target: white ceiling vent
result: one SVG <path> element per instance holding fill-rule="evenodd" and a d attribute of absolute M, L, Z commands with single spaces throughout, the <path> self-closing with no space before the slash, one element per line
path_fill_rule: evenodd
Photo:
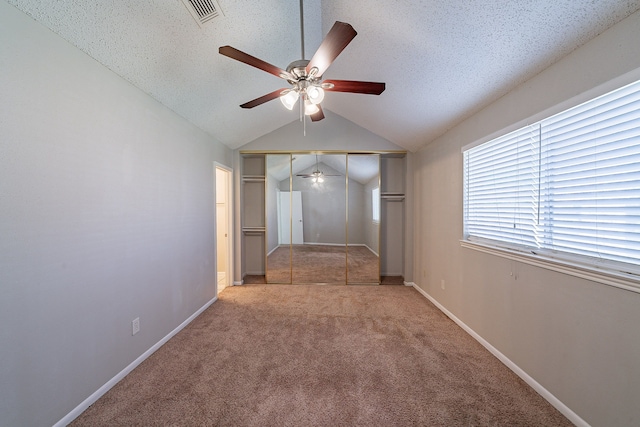
<path fill-rule="evenodd" d="M 182 0 L 182 1 L 200 27 L 210 22 L 215 18 L 223 15 L 222 11 L 216 0 Z"/>

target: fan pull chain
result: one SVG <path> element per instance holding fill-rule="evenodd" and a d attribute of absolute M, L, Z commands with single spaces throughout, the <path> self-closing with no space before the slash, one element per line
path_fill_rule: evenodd
<path fill-rule="evenodd" d="M 306 136 L 306 127 L 305 110 L 304 112 L 305 105 L 303 100 L 301 98 L 300 107 L 300 121 L 304 122 L 303 123 L 303 136 Z"/>

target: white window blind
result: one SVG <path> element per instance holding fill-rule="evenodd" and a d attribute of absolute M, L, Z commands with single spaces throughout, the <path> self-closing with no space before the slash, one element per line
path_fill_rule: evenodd
<path fill-rule="evenodd" d="M 535 248 L 550 256 L 587 257 L 586 262 L 608 263 L 612 261 L 634 264 L 636 268 L 640 263 L 640 81 L 627 86 L 464 152 L 465 212 L 465 238 L 472 241 L 485 239 L 496 243 Z"/>
<path fill-rule="evenodd" d="M 630 263 L 640 263 L 640 82 L 608 94 L 542 121 L 542 183 L 543 247 L 558 251 Z"/>
<path fill-rule="evenodd" d="M 464 152 L 465 180 L 465 235 L 534 247 L 538 246 L 536 242 L 538 184 L 539 132 L 533 125 L 516 131 Z"/>

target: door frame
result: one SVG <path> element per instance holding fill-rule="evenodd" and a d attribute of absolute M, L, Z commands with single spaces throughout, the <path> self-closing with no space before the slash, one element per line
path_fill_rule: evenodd
<path fill-rule="evenodd" d="M 217 207 L 217 171 L 218 169 L 225 173 L 227 177 L 226 199 L 225 203 L 227 216 L 226 233 L 228 237 L 226 241 L 227 258 L 226 274 L 225 278 L 226 282 L 226 287 L 233 286 L 234 282 L 233 277 L 234 272 L 233 268 L 234 264 L 233 239 L 234 222 L 233 209 L 233 169 L 214 160 L 214 221 L 215 225 L 214 230 L 214 239 L 216 247 L 215 269 L 216 277 L 215 283 L 216 297 L 219 293 L 217 276 L 218 272 L 217 247 L 218 238 Z"/>

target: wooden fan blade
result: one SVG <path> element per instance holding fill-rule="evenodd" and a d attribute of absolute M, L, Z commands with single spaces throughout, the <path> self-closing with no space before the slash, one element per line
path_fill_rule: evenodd
<path fill-rule="evenodd" d="M 219 48 L 219 53 L 226 56 L 262 70 L 284 79 L 295 79 L 293 75 L 286 71 L 280 68 L 230 46 L 223 46 Z"/>
<path fill-rule="evenodd" d="M 357 33 L 350 24 L 337 21 L 335 23 L 306 67 L 307 74 L 309 74 L 313 68 L 317 68 L 316 76 L 322 76 L 326 70 L 347 45 L 353 40 Z"/>
<path fill-rule="evenodd" d="M 380 95 L 385 89 L 385 83 L 357 81 L 341 80 L 326 80 L 322 82 L 325 91 L 346 92 L 376 95 Z M 332 85 L 334 87 L 324 87 Z"/>
<path fill-rule="evenodd" d="M 265 95 L 243 104 L 239 107 L 249 109 L 270 101 L 279 97 L 283 91 L 288 90 L 283 88 L 284 89 L 279 89 L 270 93 Z"/>
<path fill-rule="evenodd" d="M 325 118 L 324 114 L 323 113 L 322 107 L 318 104 L 317 107 L 318 107 L 318 111 L 310 116 L 313 123 L 314 122 L 319 121 Z"/>

